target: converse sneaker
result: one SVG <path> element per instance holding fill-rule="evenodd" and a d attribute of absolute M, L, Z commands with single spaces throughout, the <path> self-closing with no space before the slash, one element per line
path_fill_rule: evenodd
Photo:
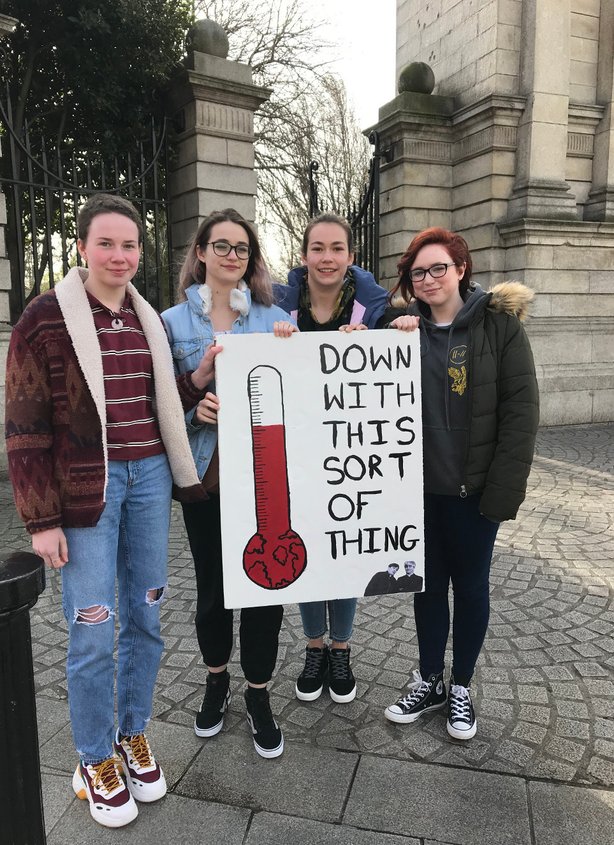
<path fill-rule="evenodd" d="M 231 701 L 231 694 L 229 688 L 229 674 L 226 670 L 219 673 L 208 673 L 206 684 L 206 690 L 200 710 L 196 716 L 194 726 L 195 733 L 200 737 L 212 737 L 221 731 L 224 721 L 224 715 Z"/>
<path fill-rule="evenodd" d="M 329 666 L 328 655 L 328 648 L 325 646 L 321 648 L 313 647 L 306 647 L 306 655 L 304 668 L 295 685 L 295 693 L 297 698 L 302 701 L 313 701 L 319 698 L 322 692 L 323 685 L 327 675 Z"/>
<path fill-rule="evenodd" d="M 333 701 L 337 703 L 350 703 L 356 696 L 356 682 L 350 666 L 350 646 L 345 649 L 330 649 L 329 654 L 329 692 Z"/>
<path fill-rule="evenodd" d="M 73 790 L 79 799 L 88 799 L 90 812 L 94 820 L 105 827 L 119 827 L 127 825 L 137 817 L 138 809 L 133 797 L 122 779 L 120 763 L 114 756 L 99 763 L 87 765 L 79 762 L 73 776 L 72 783 Z"/>
<path fill-rule="evenodd" d="M 245 693 L 245 698 L 247 710 L 247 720 L 253 734 L 253 741 L 257 753 L 264 758 L 274 758 L 280 756 L 284 749 L 284 740 L 283 735 L 273 716 L 270 705 L 268 689 L 264 688 L 258 688 L 248 687 Z"/>
<path fill-rule="evenodd" d="M 477 731 L 477 722 L 470 695 L 469 689 L 455 683 L 452 677 L 451 682 L 448 703 L 447 731 L 449 735 L 456 739 L 465 740 L 473 738 Z"/>
<path fill-rule="evenodd" d="M 446 691 L 442 673 L 430 675 L 427 680 L 423 680 L 419 670 L 413 670 L 413 681 L 409 685 L 407 694 L 398 699 L 396 703 L 387 707 L 383 713 L 388 720 L 398 723 L 411 723 L 420 717 L 423 713 L 442 708 L 445 704 L 446 698 Z"/>
<path fill-rule="evenodd" d="M 114 746 L 116 753 L 121 762 L 127 786 L 133 797 L 140 802 L 153 802 L 163 797 L 167 791 L 167 786 L 164 774 L 154 757 L 145 734 L 141 733 L 133 736 L 120 738 L 120 734 L 117 730 Z"/>

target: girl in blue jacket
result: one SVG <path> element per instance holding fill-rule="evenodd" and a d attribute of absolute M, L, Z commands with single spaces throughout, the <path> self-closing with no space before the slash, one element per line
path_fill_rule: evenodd
<path fill-rule="evenodd" d="M 289 336 L 296 328 L 286 312 L 274 305 L 272 285 L 255 232 L 247 221 L 233 208 L 212 214 L 201 223 L 190 245 L 180 275 L 179 303 L 163 313 L 179 380 L 186 378 L 206 359 L 213 358 L 222 349 L 213 345 L 216 337 L 230 333 L 274 332 L 277 336 Z M 196 632 L 203 659 L 208 668 L 205 696 L 194 724 L 196 735 L 209 738 L 220 732 L 231 697 L 227 667 L 233 644 L 233 612 L 224 608 L 217 443 L 217 413 L 219 405 L 212 382 L 201 391 L 193 390 L 194 406 L 186 413 L 186 424 L 197 471 L 209 498 L 183 506 L 183 514 L 194 562 L 197 584 Z M 283 606 L 242 608 L 240 628 L 240 660 L 247 683 L 245 694 L 247 716 L 256 750 L 262 757 L 273 758 L 283 753 L 283 735 L 271 712 L 267 687 L 276 663 Z"/>
<path fill-rule="evenodd" d="M 278 302 L 296 321 L 300 331 L 336 331 L 348 325 L 373 328 L 385 310 L 388 292 L 378 285 L 371 273 L 353 264 L 354 258 L 351 228 L 345 219 L 334 214 L 323 214 L 310 221 L 304 233 L 302 245 L 302 267 L 293 269 L 288 276 L 288 285 L 275 285 L 275 293 Z M 356 684 L 350 664 L 350 641 L 356 607 L 356 598 L 303 603 L 299 605 L 305 635 L 307 639 L 305 667 L 296 682 L 295 693 L 301 701 L 314 701 L 321 695 L 326 680 L 331 698 L 338 703 L 349 703 L 356 697 Z M 331 641 L 330 648 L 323 640 L 329 628 Z"/>

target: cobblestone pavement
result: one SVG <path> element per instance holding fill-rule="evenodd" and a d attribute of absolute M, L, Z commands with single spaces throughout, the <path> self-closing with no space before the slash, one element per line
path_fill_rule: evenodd
<path fill-rule="evenodd" d="M 352 646 L 352 662 L 358 682 L 358 698 L 349 705 L 335 705 L 326 694 L 312 704 L 301 703 L 294 697 L 294 682 L 302 667 L 304 643 L 297 607 L 287 607 L 282 631 L 278 667 L 272 688 L 272 705 L 286 736 L 288 757 L 291 746 L 352 752 L 377 760 L 425 762 L 440 766 L 509 774 L 556 784 L 592 785 L 608 791 L 614 784 L 614 424 L 541 429 L 526 501 L 516 521 L 501 526 L 493 558 L 490 628 L 474 682 L 479 731 L 475 739 L 463 745 L 447 737 L 443 710 L 424 717 L 412 726 L 391 725 L 383 717 L 383 708 L 397 698 L 418 658 L 410 601 L 404 596 L 360 600 Z M 159 676 L 154 717 L 156 723 L 190 727 L 200 703 L 205 676 L 192 626 L 196 591 L 180 512 L 174 509 L 170 551 L 170 596 L 163 613 L 166 648 Z M 32 612 L 33 647 L 39 711 L 54 713 L 53 702 L 65 701 L 64 660 L 66 638 L 57 573 L 50 574 L 47 589 Z M 240 669 L 235 659 L 230 668 L 235 692 L 222 737 L 229 751 L 247 740 Z M 4 481 L 0 486 L 0 500 L 6 550 L 29 548 Z M 239 796 L 221 801 L 240 806 L 251 806 Z"/>

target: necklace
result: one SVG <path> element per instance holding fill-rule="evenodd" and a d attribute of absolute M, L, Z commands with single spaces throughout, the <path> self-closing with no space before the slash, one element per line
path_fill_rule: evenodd
<path fill-rule="evenodd" d="M 101 307 L 108 313 L 111 319 L 111 325 L 112 329 L 117 330 L 124 328 L 124 322 L 121 317 L 121 312 L 122 308 L 117 312 L 115 312 L 111 309 L 104 305 L 105 304 L 100 303 Z"/>

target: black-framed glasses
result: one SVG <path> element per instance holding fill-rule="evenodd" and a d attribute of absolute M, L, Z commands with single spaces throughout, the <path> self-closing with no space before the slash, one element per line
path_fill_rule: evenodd
<path fill-rule="evenodd" d="M 223 240 L 213 242 L 209 242 L 206 244 L 212 246 L 214 254 L 220 257 L 228 256 L 233 249 L 237 258 L 241 260 L 247 260 L 251 254 L 252 250 L 249 245 L 241 243 L 233 245 Z"/>
<path fill-rule="evenodd" d="M 449 263 L 438 263 L 433 265 L 429 268 L 417 268 L 409 272 L 409 277 L 412 283 L 424 281 L 427 274 L 436 279 L 444 276 L 449 268 L 449 267 L 454 266 L 454 262 Z"/>

